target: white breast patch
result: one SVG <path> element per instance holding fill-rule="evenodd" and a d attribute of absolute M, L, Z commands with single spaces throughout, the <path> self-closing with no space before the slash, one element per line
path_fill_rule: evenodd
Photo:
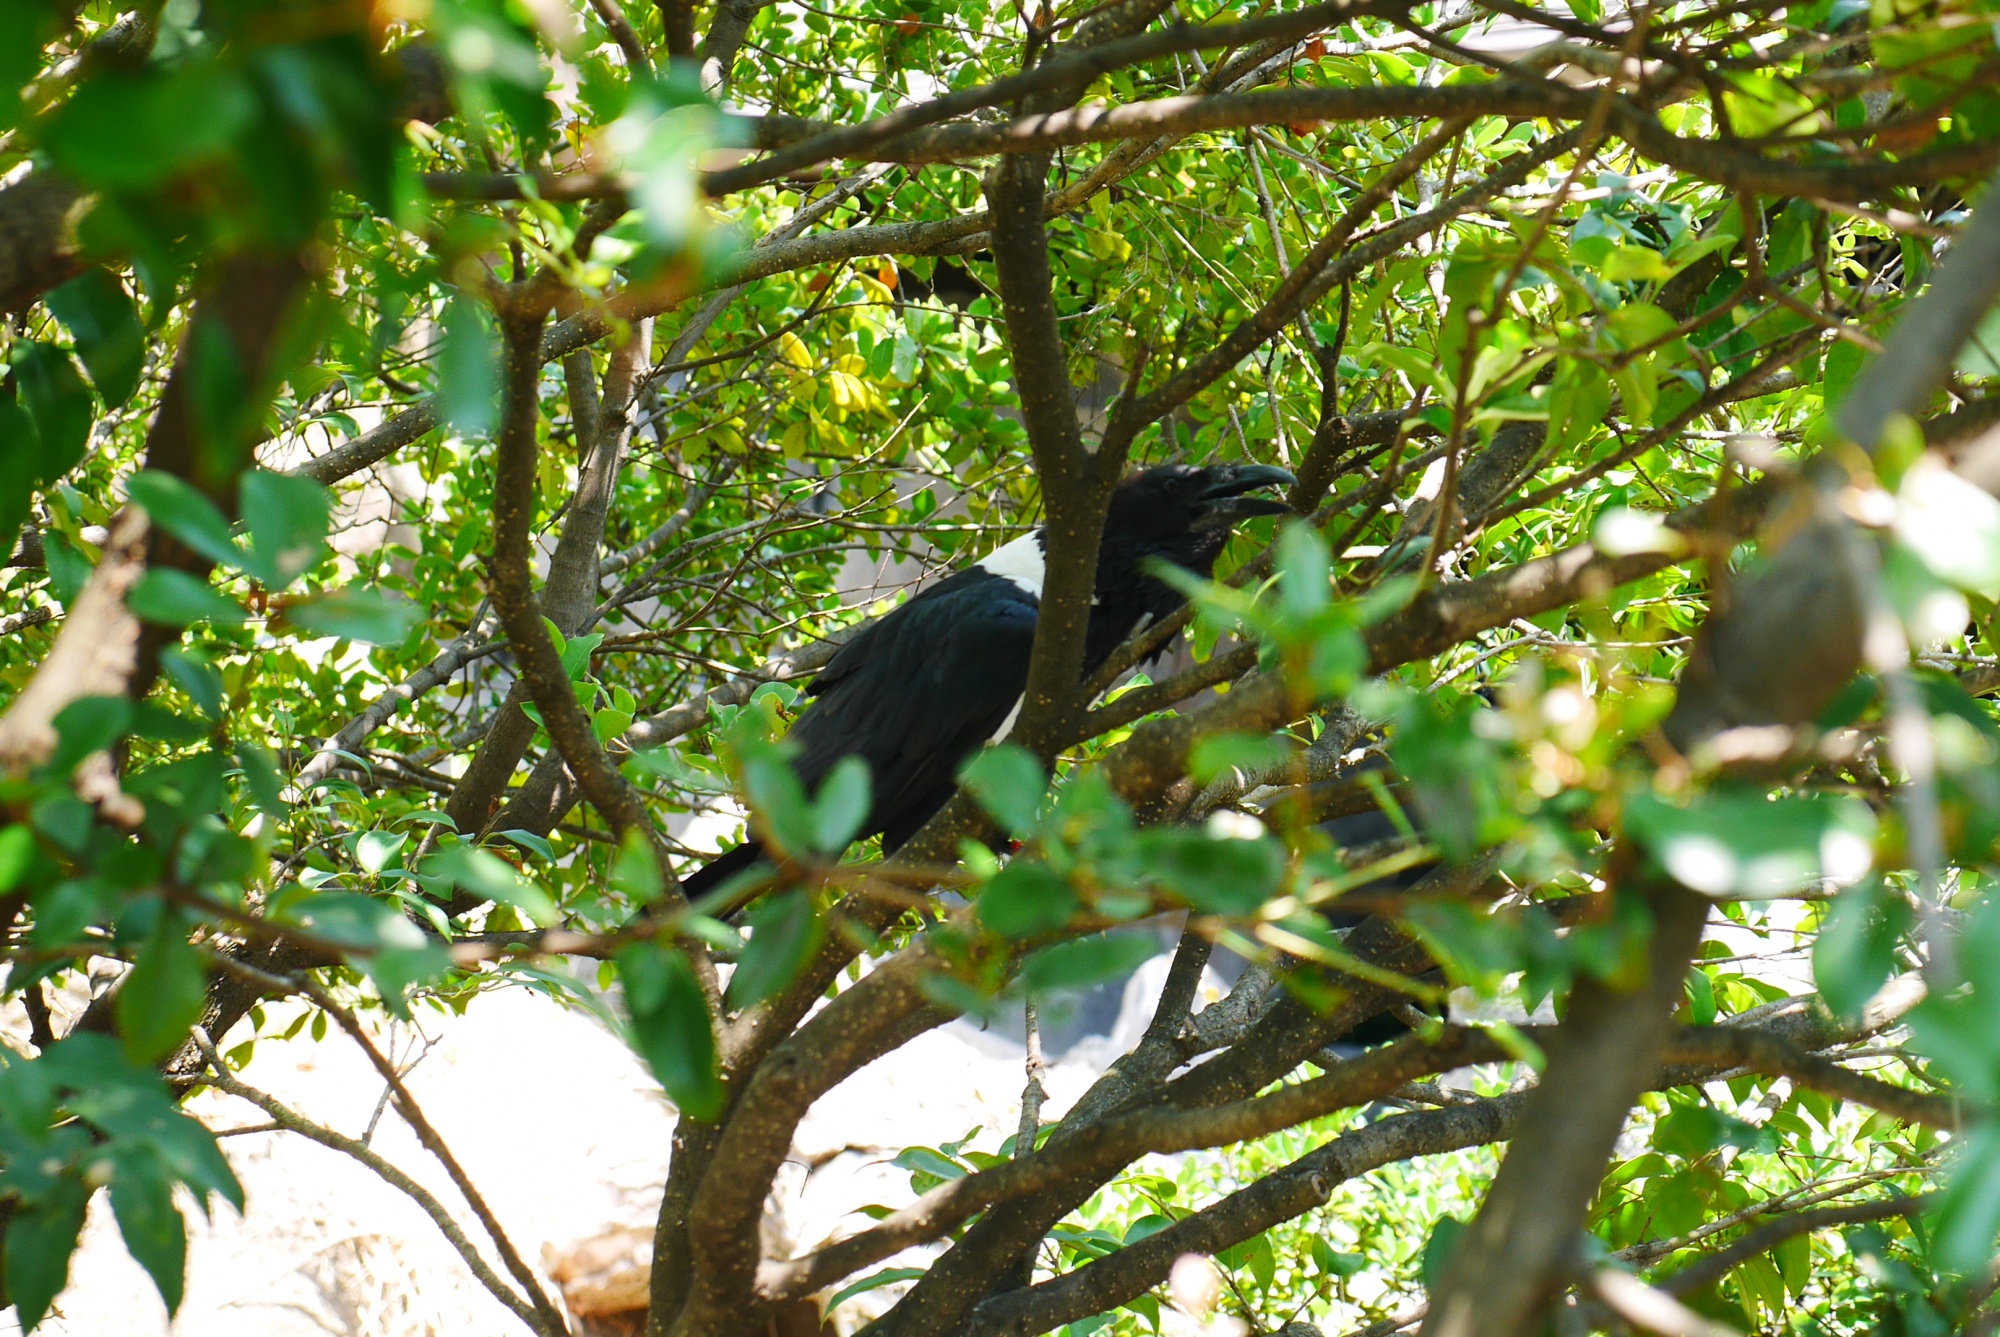
<path fill-rule="evenodd" d="M 1003 546 L 976 563 L 978 567 L 1012 582 L 1023 592 L 1039 600 L 1043 585 L 1045 565 L 1041 534 L 1032 533 Z"/>

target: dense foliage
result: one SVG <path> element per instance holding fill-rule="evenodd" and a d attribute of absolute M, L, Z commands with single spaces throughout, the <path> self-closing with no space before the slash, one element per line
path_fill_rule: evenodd
<path fill-rule="evenodd" d="M 1168 1309 L 1376 1333 L 1517 1334 L 1544 1322 L 1661 1331 L 1992 1332 L 2000 1206 L 2000 714 L 2000 511 L 1998 211 L 1980 197 L 2000 157 L 2000 57 L 1986 0 L 1476 3 L 975 5 L 563 0 L 12 0 L 0 8 L 0 357 L 0 532 L 16 533 L 0 616 L 0 926 L 32 1044 L 0 1069 L 5 1294 L 31 1330 L 59 1296 L 89 1196 L 99 1191 L 171 1308 L 186 1260 L 177 1191 L 242 1203 L 226 1158 L 177 1102 L 204 1083 L 249 1092 L 266 1001 L 295 995 L 383 1069 L 375 1022 L 513 985 L 580 1001 L 617 986 L 620 1025 L 683 1114 L 653 1258 L 651 1333 L 747 1333 L 809 1296 L 874 1305 L 876 1334 L 1152 1332 Z M 796 1259 L 762 1258 L 757 1221 L 798 1119 L 830 1086 L 929 1027 L 1120 977 L 1153 951 L 1153 917 L 1186 921 L 1154 1027 L 1075 1109 L 1047 1123 L 1031 1069 L 1021 1131 L 903 1153 L 918 1198 Z M 1037 655 L 1019 728 L 968 767 L 965 793 L 893 860 L 849 843 L 868 804 L 865 769 L 802 793 L 780 738 L 809 673 L 916 580 L 1042 524 L 1051 536 Z M 1148 630 L 1080 690 L 1076 673 L 1108 488 L 1127 466 L 1215 458 L 1286 465 L 1297 519 L 1246 527 L 1183 619 Z M 570 1330 L 549 1288 L 483 1212 L 466 1261 L 531 1330 Z M 692 906 L 674 881 L 745 816 L 780 864 Z M 1228 997 L 1195 1011 L 1202 967 L 1222 948 L 1250 962 Z M 1327 820 L 1379 809 L 1397 839 L 1342 849 Z M 1365 1053 L 1341 1039 L 1386 1012 L 1408 1033 Z M 407 1095 L 401 1113 L 459 1173 Z"/>

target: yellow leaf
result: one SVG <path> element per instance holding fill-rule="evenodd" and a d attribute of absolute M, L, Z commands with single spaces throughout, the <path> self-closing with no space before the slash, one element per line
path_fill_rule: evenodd
<path fill-rule="evenodd" d="M 813 368 L 813 359 L 803 342 L 792 332 L 786 331 L 778 338 L 778 348 L 781 355 L 788 363 L 800 370 L 809 371 Z"/>

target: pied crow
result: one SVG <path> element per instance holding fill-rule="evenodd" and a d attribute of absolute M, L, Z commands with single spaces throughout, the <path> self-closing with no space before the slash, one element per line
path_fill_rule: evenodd
<path fill-rule="evenodd" d="M 881 835 L 886 852 L 906 842 L 952 796 L 961 764 L 982 745 L 1008 736 L 1022 708 L 1042 586 L 1046 535 L 1039 528 L 925 590 L 863 629 L 838 652 L 806 689 L 811 702 L 790 729 L 795 769 L 810 794 L 841 759 L 859 755 L 871 769 L 872 807 L 858 836 Z M 1224 464 L 1207 467 L 1162 465 L 1129 476 L 1113 492 L 1100 545 L 1092 610 L 1086 635 L 1084 673 L 1093 673 L 1133 632 L 1181 607 L 1183 595 L 1147 573 L 1147 562 L 1161 558 L 1207 579 L 1234 526 L 1248 517 L 1288 513 L 1285 503 L 1249 494 L 1296 481 L 1289 471 L 1265 464 Z M 683 880 L 688 895 L 700 895 L 756 861 L 762 848 L 751 838 Z"/>

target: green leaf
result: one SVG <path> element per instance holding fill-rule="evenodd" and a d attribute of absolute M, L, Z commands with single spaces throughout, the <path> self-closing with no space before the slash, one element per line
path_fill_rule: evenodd
<path fill-rule="evenodd" d="M 1287 525 L 1279 536 L 1277 558 L 1281 613 L 1294 624 L 1307 624 L 1331 603 L 1331 565 L 1325 541 L 1311 524 L 1293 523 Z"/>
<path fill-rule="evenodd" d="M 362 952 L 419 947 L 429 941 L 420 929 L 388 902 L 357 893 L 337 892 L 299 894 L 294 887 L 291 894 L 274 900 L 273 919 L 304 928 L 325 941 Z"/>
<path fill-rule="evenodd" d="M 81 461 L 95 414 L 93 397 L 67 352 L 51 345 L 25 341 L 15 345 L 11 358 L 19 390 L 19 405 L 26 411 L 41 445 L 35 476 L 44 483 L 60 477 Z"/>
<path fill-rule="evenodd" d="M 1910 924 L 1910 910 L 1900 897 L 1885 893 L 1879 883 L 1867 882 L 1838 896 L 1812 945 L 1812 962 L 1815 984 L 1830 1009 L 1843 1018 L 1858 1020 L 1865 1006 L 1895 970 L 1898 941 Z"/>
<path fill-rule="evenodd" d="M 54 36 L 56 9 L 51 0 L 18 0 L 0 7 L 0 81 L 16 87 L 26 85 L 34 76 L 43 58 L 44 47 Z M 0 105 L 0 128 L 12 127 L 28 109 L 22 99 L 13 98 Z"/>
<path fill-rule="evenodd" d="M 1149 934 L 1137 931 L 1120 931 L 1076 939 L 1045 948 L 1028 958 L 1021 976 L 1029 989 L 1036 992 L 1058 989 L 1080 989 L 1120 977 L 1158 953 L 1158 942 Z"/>
<path fill-rule="evenodd" d="M 126 481 L 126 491 L 131 500 L 144 508 L 154 524 L 200 556 L 233 569 L 239 566 L 243 555 L 232 540 L 229 523 L 213 501 L 180 478 L 154 469 L 132 474 Z"/>
<path fill-rule="evenodd" d="M 903 1149 L 891 1162 L 895 1167 L 943 1181 L 963 1179 L 968 1173 L 966 1166 L 937 1150 L 923 1145 Z"/>
<path fill-rule="evenodd" d="M 1714 1024 L 1718 1009 L 1713 984 L 1706 972 L 1698 968 L 1690 970 L 1685 985 L 1691 1023 L 1696 1026 L 1708 1026 Z"/>
<path fill-rule="evenodd" d="M 59 530 L 50 529 L 43 532 L 44 556 L 50 578 L 50 586 L 57 599 L 67 607 L 73 605 L 87 583 L 96 566 L 80 546 Z"/>
<path fill-rule="evenodd" d="M 751 935 L 728 985 L 727 998 L 732 1009 L 748 1008 L 776 995 L 787 987 L 818 948 L 823 938 L 823 925 L 814 908 L 810 894 L 802 889 L 792 889 L 763 898 L 747 917 Z"/>
<path fill-rule="evenodd" d="M 2000 1235 L 2000 1129 L 1988 1122 L 1972 1128 L 1953 1148 L 1953 1173 L 1933 1219 L 1933 1255 L 1941 1266 L 1970 1276 L 1987 1266 L 1993 1254 L 1996 1235 Z"/>
<path fill-rule="evenodd" d="M 192 698 L 197 708 L 211 720 L 220 720 L 223 711 L 224 691 L 222 675 L 205 656 L 179 646 L 169 646 L 161 653 L 161 666 L 171 680 Z"/>
<path fill-rule="evenodd" d="M 239 563 L 271 590 L 283 589 L 317 562 L 322 552 L 333 502 L 322 484 L 304 477 L 253 470 L 242 475 L 239 506 L 251 539 L 250 551 L 242 556 Z"/>
<path fill-rule="evenodd" d="M 406 1022 L 412 1019 L 407 996 L 411 989 L 421 985 L 435 985 L 452 966 L 450 954 L 442 943 L 426 938 L 420 946 L 384 948 L 365 958 L 361 963 L 390 1012 L 397 1018 Z"/>
<path fill-rule="evenodd" d="M 236 754 L 243 773 L 244 781 L 253 801 L 260 810 L 276 820 L 283 820 L 290 815 L 290 804 L 283 799 L 285 780 L 272 754 L 259 744 L 244 742 L 237 745 Z"/>
<path fill-rule="evenodd" d="M 63 169 L 89 186 L 114 189 L 143 189 L 170 178 L 189 166 L 224 153 L 239 134 L 257 121 L 258 100 L 240 71 L 209 61 L 191 61 L 170 72 L 137 74 L 111 71 L 84 81 L 43 133 L 43 144 Z"/>
<path fill-rule="evenodd" d="M 380 873 L 403 847 L 408 839 L 408 834 L 376 830 L 361 833 L 356 840 L 355 851 L 356 863 L 366 872 L 372 875 Z"/>
<path fill-rule="evenodd" d="M 4 383 L 0 383 L 0 533 L 13 535 L 28 517 L 33 496 L 43 480 L 40 464 L 40 443 L 34 424 Z"/>
<path fill-rule="evenodd" d="M 548 840 L 533 832 L 520 829 L 510 829 L 493 833 L 492 839 L 505 841 L 536 855 L 544 862 L 553 863 L 556 857 L 552 846 Z"/>
<path fill-rule="evenodd" d="M 1613 372 L 1613 378 L 1622 397 L 1626 415 L 1634 425 L 1644 427 L 1653 425 L 1654 410 L 1658 400 L 1658 387 L 1654 372 L 1654 356 L 1649 354 L 1637 358 Z"/>
<path fill-rule="evenodd" d="M 1253 913 L 1277 892 L 1285 870 L 1285 856 L 1282 847 L 1269 837 L 1251 840 L 1217 838 L 1201 830 L 1171 829 L 1149 832 L 1142 840 L 1148 878 L 1163 890 L 1192 907 L 1207 913 L 1242 916 Z"/>
<path fill-rule="evenodd" d="M 1750 790 L 1719 790 L 1679 807 L 1648 792 L 1633 795 L 1625 804 L 1625 829 L 1674 877 L 1693 890 L 1716 896 L 1774 897 L 1829 882 L 1839 886 L 1853 885 L 1872 867 L 1876 821 L 1870 809 L 1858 799 L 1820 795 L 1770 799 Z"/>
<path fill-rule="evenodd" d="M 218 626 L 240 626 L 248 617 L 242 606 L 211 586 L 204 580 L 187 572 L 171 569 L 154 569 L 147 572 L 127 593 L 126 604 L 141 620 L 172 627 L 181 627 L 205 621 Z"/>
<path fill-rule="evenodd" d="M 289 622 L 312 636 L 333 636 L 380 645 L 398 645 L 423 614 L 411 601 L 370 590 L 347 588 L 322 593 L 286 606 L 285 615 Z"/>
<path fill-rule="evenodd" d="M 591 718 L 592 732 L 601 744 L 606 744 L 619 737 L 631 726 L 634 716 L 632 712 L 606 708 L 593 711 Z"/>
<path fill-rule="evenodd" d="M 1467 1226 L 1466 1222 L 1447 1215 L 1439 1218 L 1434 1225 L 1423 1250 L 1421 1271 L 1424 1285 L 1428 1289 L 1435 1291 Z"/>
<path fill-rule="evenodd" d="M 610 885 L 639 904 L 650 904 L 659 898 L 664 888 L 659 866 L 650 843 L 641 832 L 635 829 L 627 832 L 613 861 L 608 878 Z"/>
<path fill-rule="evenodd" d="M 1206 784 L 1232 771 L 1249 776 L 1260 774 L 1284 761 L 1295 750 L 1280 739 L 1271 735 L 1240 732 L 1224 732 L 1201 739 L 1190 754 L 1189 775 L 1200 783 Z"/>
<path fill-rule="evenodd" d="M 616 959 L 630 1014 L 633 1044 L 655 1073 L 670 1099 L 690 1118 L 703 1123 L 713 1122 L 722 1112 L 725 1096 L 720 1077 L 718 1055 L 712 1019 L 690 965 L 682 954 L 649 942 L 635 944 L 621 951 Z"/>
<path fill-rule="evenodd" d="M 800 780 L 781 750 L 763 742 L 751 746 L 739 745 L 746 797 L 762 822 L 769 839 L 782 853 L 805 854 L 816 849 L 815 813 Z"/>
<path fill-rule="evenodd" d="M 977 901 L 979 919 L 989 930 L 1011 938 L 1025 938 L 1055 931 L 1068 923 L 1079 907 L 1079 898 L 1068 882 L 1039 860 L 1017 858 L 992 877 L 981 890 Z"/>
<path fill-rule="evenodd" d="M 66 1287 L 70 1263 L 84 1221 L 87 1193 L 80 1180 L 65 1177 L 54 1190 L 31 1204 L 18 1206 L 9 1219 L 5 1243 L 5 1272 L 8 1292 L 24 1332 L 32 1332 L 40 1324 L 54 1298 Z"/>
<path fill-rule="evenodd" d="M 925 1275 L 925 1269 L 904 1267 L 885 1269 L 854 1282 L 836 1292 L 825 1303 L 823 1312 L 830 1314 L 843 1302 L 858 1295 L 896 1283 L 915 1280 Z"/>
<path fill-rule="evenodd" d="M 1041 763 L 1030 753 L 1017 745 L 1003 743 L 980 750 L 960 769 L 960 782 L 1011 836 L 1023 838 L 1031 831 L 1048 785 Z"/>
<path fill-rule="evenodd" d="M 425 873 L 449 878 L 455 885 L 489 900 L 514 907 L 534 922 L 544 926 L 555 923 L 559 917 L 557 906 L 547 891 L 527 879 L 511 865 L 490 852 L 468 845 L 458 845 L 437 852 L 425 865 Z"/>
<path fill-rule="evenodd" d="M 444 341 L 438 364 L 438 384 L 443 418 L 459 435 L 470 437 L 489 436 L 497 424 L 500 386 L 499 342 L 491 314 L 473 298 L 459 293 L 447 303 L 442 321 Z"/>
<path fill-rule="evenodd" d="M 866 761 L 855 755 L 841 760 L 821 784 L 813 805 L 813 845 L 821 853 L 836 858 L 853 839 L 868 815 L 871 804 L 870 774 Z"/>
<path fill-rule="evenodd" d="M 562 666 L 568 677 L 573 681 L 581 681 L 588 672 L 592 655 L 605 638 L 601 632 L 558 641 Z M 551 634 L 556 631 L 550 623 Z"/>
<path fill-rule="evenodd" d="M 153 1063 L 173 1053 L 185 1040 L 189 1029 L 199 1020 L 206 997 L 206 980 L 199 952 L 188 940 L 187 929 L 176 913 L 163 910 L 150 937 L 141 948 L 134 965 L 119 987 L 116 1008 L 120 1034 L 133 1063 Z"/>
<path fill-rule="evenodd" d="M 0 830 L 0 893 L 10 892 L 17 886 L 33 864 L 37 850 L 31 827 L 17 823 Z"/>
<path fill-rule="evenodd" d="M 94 269 L 50 291 L 44 299 L 50 311 L 70 330 L 80 359 L 107 410 L 123 405 L 136 389 L 143 369 L 146 333 L 131 298 L 117 280 L 104 269 Z"/>
<path fill-rule="evenodd" d="M 118 696 L 89 696 L 72 702 L 59 711 L 52 721 L 58 737 L 58 746 L 49 763 L 52 769 L 60 773 L 67 772 L 88 755 L 107 749 L 131 730 L 134 708 L 129 698 Z"/>
<path fill-rule="evenodd" d="M 1314 1235 L 1310 1241 L 1311 1255 L 1316 1269 L 1323 1275 L 1342 1277 L 1357 1275 L 1367 1267 L 1368 1261 L 1366 1255 L 1335 1250 L 1322 1236 Z"/>
<path fill-rule="evenodd" d="M 111 1205 L 127 1249 L 150 1275 L 171 1316 L 177 1311 L 183 1297 L 186 1251 L 185 1226 L 172 1198 L 173 1183 L 163 1163 L 151 1155 L 131 1155 L 118 1157 L 110 1191 Z"/>
<path fill-rule="evenodd" d="M 1268 1292 L 1276 1276 L 1276 1257 L 1270 1237 L 1267 1232 L 1230 1248 L 1227 1252 L 1231 1258 L 1230 1267 L 1247 1269 L 1259 1288 Z"/>

